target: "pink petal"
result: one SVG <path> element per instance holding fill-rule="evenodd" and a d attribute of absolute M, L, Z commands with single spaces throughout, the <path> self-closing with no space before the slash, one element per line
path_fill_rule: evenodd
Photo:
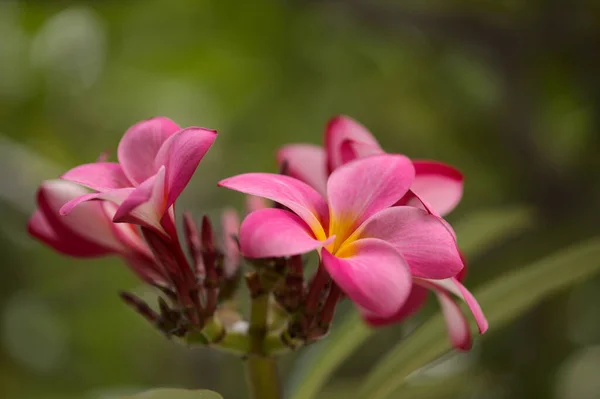
<path fill-rule="evenodd" d="M 86 240 L 95 245 L 104 248 L 104 252 L 110 251 L 119 252 L 126 252 L 127 248 L 114 235 L 111 226 L 112 225 L 100 203 L 92 202 L 83 203 L 67 215 L 63 216 L 59 214 L 61 208 L 72 199 L 80 197 L 88 191 L 76 184 L 60 180 L 51 180 L 43 183 L 38 192 L 38 203 L 40 208 L 53 230 L 61 240 L 66 238 L 76 241 Z"/>
<path fill-rule="evenodd" d="M 362 316 L 369 325 L 376 327 L 399 323 L 410 317 L 423 307 L 427 299 L 428 291 L 426 288 L 413 284 L 409 295 L 406 301 L 394 314 L 389 317 L 380 317 L 368 312 L 363 312 Z"/>
<path fill-rule="evenodd" d="M 152 259 L 153 255 L 145 240 L 143 238 L 137 225 L 126 223 L 111 223 L 112 230 L 116 238 L 126 246 L 130 248 L 134 252 L 136 257 L 148 258 Z M 112 221 L 118 208 L 117 204 L 107 201 L 100 201 L 106 214 L 108 219 Z"/>
<path fill-rule="evenodd" d="M 60 177 L 61 179 L 70 181 L 90 188 L 97 191 L 104 191 L 128 187 L 132 186 L 123 172 L 120 165 L 116 163 L 103 162 L 101 163 L 96 163 L 80 165 L 68 171 Z"/>
<path fill-rule="evenodd" d="M 446 323 L 451 343 L 457 350 L 467 351 L 471 349 L 472 343 L 472 338 L 469 325 L 467 320 L 463 314 L 460 308 L 449 295 L 444 292 L 436 292 L 436 295 L 439 301 Z"/>
<path fill-rule="evenodd" d="M 104 255 L 112 252 L 108 249 L 97 245 L 86 240 L 82 237 L 67 230 L 67 234 L 60 234 L 53 229 L 41 210 L 36 210 L 29 220 L 27 228 L 30 235 L 38 239 L 55 250 L 66 255 L 74 257 L 94 257 Z"/>
<path fill-rule="evenodd" d="M 475 298 L 456 278 L 449 278 L 451 279 L 437 280 L 419 280 L 418 283 L 425 286 L 429 285 L 432 288 L 439 292 L 450 292 L 463 300 L 468 306 L 476 321 L 480 333 L 483 334 L 488 328 L 488 322 L 480 306 Z"/>
<path fill-rule="evenodd" d="M 226 209 L 223 213 L 221 218 L 223 234 L 224 260 L 224 269 L 226 277 L 231 277 L 234 273 L 240 262 L 240 251 L 238 242 L 240 227 L 240 221 L 237 212 L 232 209 Z"/>
<path fill-rule="evenodd" d="M 350 118 L 345 116 L 337 116 L 330 120 L 327 125 L 325 135 L 325 147 L 327 154 L 327 168 L 330 173 L 343 164 L 351 159 L 343 160 L 342 145 L 345 141 L 350 140 L 367 145 L 372 148 L 379 148 L 378 142 L 364 126 Z"/>
<path fill-rule="evenodd" d="M 411 270 L 412 276 L 439 279 L 453 277 L 463 269 L 463 262 L 454 237 L 450 231 L 448 225 L 441 219 L 429 214 L 421 209 L 405 206 L 396 206 L 377 213 L 357 229 L 353 236 L 357 238 L 370 237 L 381 239 L 393 245 L 405 258 Z"/>
<path fill-rule="evenodd" d="M 390 317 L 404 304 L 409 295 L 411 288 L 411 276 L 406 263 L 398 251 L 390 245 L 381 240 L 373 239 L 362 239 L 343 247 L 335 257 L 324 248 L 321 253 L 324 266 L 332 278 L 347 295 L 354 302 L 361 308 L 380 317 Z"/>
<path fill-rule="evenodd" d="M 242 253 L 248 258 L 264 258 L 289 256 L 307 253 L 328 244 L 331 240 L 323 241 L 318 240 L 304 221 L 296 215 L 288 211 L 274 208 L 270 208 L 252 212 L 242 223 L 240 231 L 240 245 Z"/>
<path fill-rule="evenodd" d="M 306 183 L 323 195 L 326 195 L 327 172 L 326 167 L 326 156 L 323 148 L 315 145 L 307 144 L 293 144 L 282 147 L 277 154 L 277 160 L 280 166 L 285 162 L 287 166 L 287 174 Z"/>
<path fill-rule="evenodd" d="M 394 204 L 406 193 L 412 183 L 414 176 L 414 170 L 411 162 L 407 157 L 399 155 L 377 155 L 351 162 L 335 170 L 330 176 L 327 187 L 331 221 L 330 232 L 334 232 L 338 236 L 338 240 L 343 240 L 361 223 L 373 214 Z"/>
<path fill-rule="evenodd" d="M 129 195 L 121 204 L 113 217 L 113 221 L 117 223 L 122 223 L 122 222 L 138 224 L 151 228 L 153 228 L 159 232 L 165 232 L 160 222 L 167 210 L 165 206 L 165 168 L 163 165 L 156 175 L 150 177 L 132 192 Z"/>
<path fill-rule="evenodd" d="M 68 215 L 78 206 L 89 201 L 98 200 L 106 200 L 118 205 L 122 204 L 135 189 L 133 188 L 121 188 L 123 189 L 110 190 L 110 191 L 94 193 L 88 193 L 75 198 L 66 203 L 60 208 L 59 213 L 63 216 Z"/>
<path fill-rule="evenodd" d="M 120 142 L 118 148 L 118 158 L 125 174 L 134 185 L 138 185 L 156 173 L 158 169 L 154 163 L 156 156 L 164 142 L 172 135 L 181 129 L 180 127 L 171 120 L 164 117 L 156 117 L 138 123 L 127 130 Z"/>
<path fill-rule="evenodd" d="M 259 173 L 249 173 L 231 177 L 221 181 L 217 185 L 247 194 L 259 196 L 275 201 L 288 208 L 302 218 L 312 230 L 318 239 L 324 240 L 326 236 L 324 229 L 328 222 L 328 210 L 326 202 L 319 193 L 305 183 L 291 177 L 277 174 Z"/>
<path fill-rule="evenodd" d="M 158 152 L 154 161 L 154 167 L 156 171 L 162 166 L 166 166 L 167 207 L 172 205 L 187 185 L 201 160 L 205 155 L 213 143 L 216 138 L 216 131 L 194 127 L 190 127 L 179 131 L 171 136 L 165 141 Z"/>
<path fill-rule="evenodd" d="M 439 162 L 429 161 L 413 161 L 416 173 L 414 181 L 411 190 L 413 191 L 442 216 L 446 215 L 452 211 L 458 204 L 462 198 L 463 188 L 463 176 L 461 172 L 453 167 Z"/>

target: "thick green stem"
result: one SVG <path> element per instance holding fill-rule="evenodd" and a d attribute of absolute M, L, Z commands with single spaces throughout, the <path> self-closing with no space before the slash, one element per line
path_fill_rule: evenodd
<path fill-rule="evenodd" d="M 271 292 L 275 285 L 273 282 L 265 281 L 259 273 L 248 277 L 248 282 L 252 297 L 249 330 L 248 330 L 250 341 L 250 352 L 246 362 L 247 375 L 252 397 L 254 399 L 281 399 L 281 390 L 277 373 L 275 359 L 267 355 L 266 350 L 265 340 L 268 330 L 268 320 L 270 304 Z"/>
<path fill-rule="evenodd" d="M 279 384 L 279 378 L 276 367 L 276 362 L 275 358 L 254 355 L 250 355 L 246 361 L 246 368 L 248 381 L 250 388 L 252 399 L 281 399 L 281 388 Z"/>

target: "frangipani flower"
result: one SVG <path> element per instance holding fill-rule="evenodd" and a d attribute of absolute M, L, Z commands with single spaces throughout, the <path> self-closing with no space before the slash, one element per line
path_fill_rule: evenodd
<path fill-rule="evenodd" d="M 408 191 L 413 182 L 415 172 L 410 160 L 406 156 L 384 154 L 353 161 L 335 170 L 326 182 L 326 199 L 310 186 L 292 177 L 265 173 L 252 173 L 235 176 L 221 181 L 219 185 L 245 193 L 270 199 L 291 210 L 264 209 L 253 212 L 243 221 L 240 232 L 240 244 L 243 255 L 250 258 L 284 257 L 300 254 L 323 247 L 321 251 L 322 263 L 334 281 L 364 312 L 381 317 L 391 317 L 404 304 L 411 290 L 411 276 L 428 279 L 444 279 L 454 277 L 464 267 L 453 234 L 447 223 L 421 209 L 407 206 L 394 206 Z"/>
<path fill-rule="evenodd" d="M 112 203 L 99 201 L 83 203 L 66 216 L 59 215 L 59 209 L 68 202 L 80 196 L 85 195 L 87 191 L 79 185 L 63 180 L 51 180 L 43 182 L 37 193 L 38 208 L 28 222 L 28 230 L 30 234 L 59 252 L 69 256 L 87 258 L 113 254 L 123 257 L 137 275 L 148 283 L 160 283 L 165 281 L 165 276 L 156 265 L 150 250 L 138 231 L 137 227 L 126 223 L 116 224 L 111 221 L 117 207 Z"/>
<path fill-rule="evenodd" d="M 61 178 L 74 182 L 96 191 L 82 195 L 67 203 L 61 210 L 61 214 L 68 214 L 81 203 L 92 200 L 106 200 L 119 206 L 112 221 L 139 224 L 164 234 L 175 235 L 172 211 L 172 206 L 187 184 L 198 165 L 216 138 L 216 131 L 195 127 L 182 129 L 168 118 L 158 117 L 140 122 L 132 127 L 126 132 L 118 146 L 118 163 L 108 162 L 99 162 L 81 165 L 65 173 Z"/>
<path fill-rule="evenodd" d="M 372 155 L 385 153 L 377 141 L 365 127 L 347 116 L 339 116 L 331 119 L 327 126 L 324 139 L 324 147 L 308 144 L 292 144 L 282 147 L 277 154 L 277 159 L 280 164 L 286 163 L 288 174 L 301 180 L 310 185 L 325 196 L 327 176 L 338 167 L 352 160 Z M 463 176 L 456 168 L 436 161 L 412 160 L 415 171 L 415 178 L 408 193 L 399 201 L 400 205 L 413 205 L 421 207 L 421 200 L 443 217 L 454 209 L 462 197 L 463 185 Z M 413 193 L 417 195 L 420 200 L 415 200 Z"/>
<path fill-rule="evenodd" d="M 325 148 L 309 144 L 291 144 L 280 149 L 277 155 L 278 162 L 285 165 L 288 174 L 305 182 L 321 193 L 325 193 L 327 189 L 327 176 L 341 166 L 356 159 L 384 153 L 376 140 L 365 127 L 348 117 L 340 116 L 334 118 L 328 123 L 325 135 Z M 450 334 L 450 338 L 454 346 L 463 350 L 470 348 L 472 339 L 466 318 L 451 296 L 455 295 L 466 301 L 477 322 L 481 333 L 487 331 L 487 321 L 475 299 L 460 282 L 460 278 L 454 277 L 445 280 L 427 279 L 415 275 L 410 294 L 403 305 L 393 315 L 385 317 L 364 312 L 365 319 L 371 326 L 380 326 L 400 322 L 414 313 L 424 305 L 427 298 L 428 290 L 432 290 L 440 302 Z M 412 160 L 415 176 L 409 191 L 395 204 L 415 206 L 435 215 L 445 215 L 452 211 L 462 197 L 463 179 L 461 172 L 448 165 L 433 161 Z"/>

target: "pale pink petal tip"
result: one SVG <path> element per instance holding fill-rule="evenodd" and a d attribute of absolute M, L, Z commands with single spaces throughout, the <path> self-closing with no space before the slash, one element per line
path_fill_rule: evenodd
<path fill-rule="evenodd" d="M 277 160 L 280 167 L 285 163 L 288 176 L 296 178 L 306 183 L 323 195 L 326 194 L 327 173 L 326 162 L 326 157 L 324 149 L 318 146 L 309 144 L 293 144 L 282 147 L 277 153 Z"/>

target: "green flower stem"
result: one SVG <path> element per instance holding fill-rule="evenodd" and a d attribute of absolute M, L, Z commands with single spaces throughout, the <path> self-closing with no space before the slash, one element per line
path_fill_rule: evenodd
<path fill-rule="evenodd" d="M 250 321 L 248 333 L 250 341 L 250 348 L 249 355 L 246 361 L 247 376 L 251 391 L 252 398 L 257 399 L 281 399 L 281 389 L 277 372 L 275 359 L 269 356 L 265 343 L 268 332 L 268 319 L 270 307 L 271 292 L 276 285 L 278 279 L 272 279 L 266 278 L 265 274 L 261 273 L 248 278 L 251 286 L 250 290 L 252 295 Z"/>

